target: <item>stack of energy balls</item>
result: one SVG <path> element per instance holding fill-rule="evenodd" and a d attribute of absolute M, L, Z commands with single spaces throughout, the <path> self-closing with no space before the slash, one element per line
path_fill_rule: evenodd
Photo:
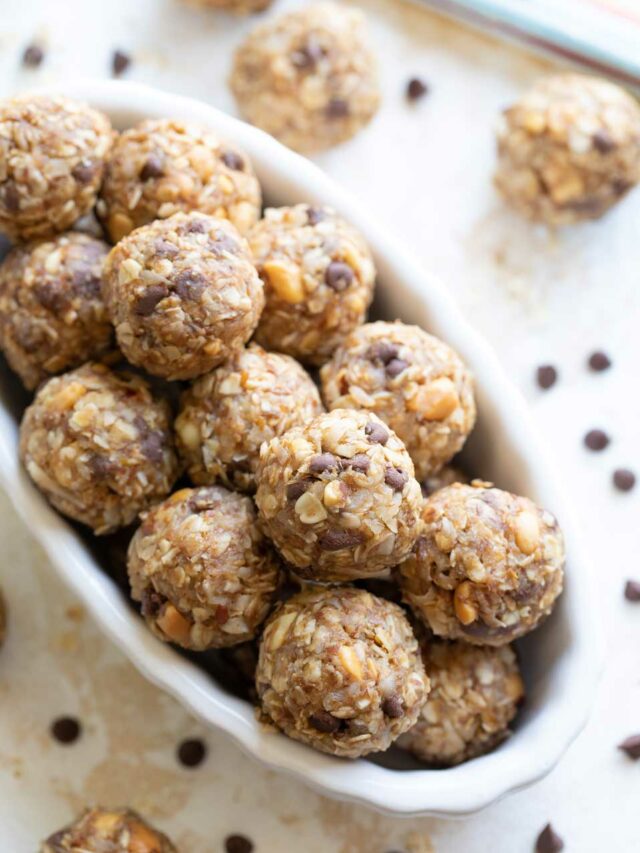
<path fill-rule="evenodd" d="M 118 135 L 102 113 L 63 97 L 18 97 L 0 104 L 0 226 L 16 243 L 0 268 L 0 343 L 10 366 L 35 395 L 21 422 L 20 454 L 28 474 L 55 508 L 101 535 L 140 520 L 127 552 L 131 593 L 156 637 L 194 652 L 258 643 L 255 683 L 261 713 L 284 733 L 321 751 L 351 758 L 386 749 L 395 741 L 432 765 L 458 764 L 500 743 L 524 695 L 512 641 L 535 629 L 550 612 L 563 586 L 563 537 L 553 516 L 527 499 L 466 477 L 450 466 L 473 428 L 476 416 L 472 376 L 455 351 L 421 329 L 398 322 L 365 323 L 376 272 L 370 249 L 356 229 L 328 207 L 302 203 L 261 212 L 261 189 L 247 156 L 206 128 L 174 120 L 148 120 Z M 103 230 L 99 238 L 67 229 L 93 209 Z M 182 383 L 178 412 L 170 407 L 172 383 Z M 284 593 L 284 578 L 298 578 L 298 592 Z M 389 596 L 377 595 L 381 579 L 388 579 Z M 191 483 L 172 491 L 183 472 Z M 308 370 L 319 368 L 319 390 Z M 393 603 L 395 584 L 405 605 Z"/>

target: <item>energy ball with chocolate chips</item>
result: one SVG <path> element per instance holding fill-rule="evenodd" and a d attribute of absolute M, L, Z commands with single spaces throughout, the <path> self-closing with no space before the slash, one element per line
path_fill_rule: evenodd
<path fill-rule="evenodd" d="M 323 395 L 329 408 L 358 408 L 374 412 L 388 424 L 404 442 L 415 466 L 417 479 L 421 480 L 439 471 L 462 447 L 475 422 L 476 414 L 472 376 L 455 351 L 446 344 L 417 327 L 395 322 L 377 322 L 362 326 L 349 335 L 321 371 Z"/>
<path fill-rule="evenodd" d="M 295 427 L 262 446 L 256 477 L 258 486 L 256 500 L 266 532 L 286 560 L 300 576 L 318 581 L 346 581 L 384 574 L 410 552 L 418 534 L 422 497 L 411 460 L 400 438 L 374 415 L 350 410 L 333 410 L 302 426 Z"/>
<path fill-rule="evenodd" d="M 378 108 L 380 99 L 375 58 L 369 46 L 362 11 L 330 3 L 317 3 L 278 17 L 255 28 L 237 49 L 230 79 L 230 85 L 241 113 L 246 119 L 269 133 L 291 148 L 303 152 L 317 151 L 340 143 L 353 136 L 372 119 Z"/>
<path fill-rule="evenodd" d="M 269 619 L 262 637 L 256 676 L 256 685 L 262 711 L 288 736 L 324 752 L 347 758 L 356 758 L 372 752 L 386 750 L 395 739 L 415 723 L 429 691 L 429 681 L 424 669 L 417 642 L 405 614 L 399 606 L 354 588 L 315 588 L 307 589 L 289 599 Z"/>
<path fill-rule="evenodd" d="M 537 506 L 531 500 L 494 488 L 490 484 L 475 480 L 471 485 L 455 484 L 435 492 L 424 504 L 420 534 L 411 555 L 398 569 L 404 599 L 435 635 L 451 639 L 461 639 L 480 645 L 502 646 L 532 631 L 548 616 L 562 590 L 564 569 L 564 540 L 556 520 L 551 513 Z"/>
<path fill-rule="evenodd" d="M 104 269 L 105 296 L 119 346 L 127 359 L 150 373 L 170 380 L 189 379 L 205 373 L 228 358 L 250 338 L 256 326 L 264 304 L 263 286 L 252 262 L 246 242 L 229 221 L 197 213 L 180 213 L 166 220 L 159 220 L 140 228 L 121 240 L 108 256 Z"/>
<path fill-rule="evenodd" d="M 234 146 L 223 143 L 213 131 L 195 124 L 163 119 L 145 121 L 123 132 L 117 140 L 110 156 L 97 210 L 112 240 L 116 242 L 136 228 L 158 219 L 164 219 L 176 213 L 195 210 L 230 220 L 242 234 L 260 217 L 261 197 L 260 187 L 248 157 Z"/>
<path fill-rule="evenodd" d="M 375 269 L 369 248 L 360 234 L 331 209 L 301 205 L 266 210 L 264 218 L 250 232 L 248 239 L 259 272 L 265 284 L 266 305 L 255 337 L 264 347 L 287 353 L 306 363 L 317 365 L 326 362 L 336 348 L 352 330 L 363 322 L 373 294 Z"/>
<path fill-rule="evenodd" d="M 104 534 L 133 522 L 139 512 L 168 494 L 177 475 L 177 465 L 170 429 L 170 411 L 167 402 L 154 399 L 147 383 L 139 377 L 114 372 L 102 364 L 88 363 L 79 368 L 49 380 L 37 393 L 33 402 L 26 410 L 20 428 L 20 455 L 27 472 L 36 485 L 60 512 L 92 528 L 96 534 Z"/>
<path fill-rule="evenodd" d="M 232 488 L 250 492 L 256 491 L 255 476 L 261 444 L 297 425 L 306 423 L 323 411 L 318 391 L 310 377 L 298 363 L 289 356 L 268 352 L 255 344 L 248 348 L 239 350 L 226 362 L 214 371 L 196 380 L 182 398 L 181 407 L 175 426 L 178 449 L 192 481 L 197 484 L 211 484 L 219 481 Z"/>
<path fill-rule="evenodd" d="M 275 556 L 259 528 L 252 500 L 217 486 L 181 490 L 142 515 L 142 523 L 131 541 L 128 553 L 128 572 L 133 598 L 142 603 L 142 613 L 153 632 L 162 639 L 194 651 L 231 646 L 253 638 L 272 605 L 279 580 L 279 569 Z"/>
<path fill-rule="evenodd" d="M 177 849 L 165 835 L 154 828 L 135 812 L 128 809 L 118 809 L 108 810 L 97 807 L 87 811 L 72 824 L 52 835 L 40 845 L 40 853 L 178 853 Z"/>
<path fill-rule="evenodd" d="M 84 234 L 70 232 L 44 242 L 34 242 L 14 248 L 0 265 L 0 345 L 10 366 L 20 377 L 28 389 L 34 389 L 42 380 L 104 354 L 111 344 L 113 331 L 101 293 L 102 266 L 110 247 L 106 243 Z"/>
<path fill-rule="evenodd" d="M 495 178 L 496 186 L 507 202 L 528 218 L 552 225 L 564 225 L 600 217 L 640 180 L 640 106 L 629 94 L 614 84 L 602 79 L 574 74 L 564 74 L 543 79 L 503 114 L 497 133 L 498 166 Z"/>
<path fill-rule="evenodd" d="M 524 698 L 524 686 L 514 652 L 510 646 L 495 648 L 484 646 L 472 646 L 466 643 L 429 640 L 423 644 L 423 661 L 431 683 L 431 691 L 415 725 L 399 738 L 398 745 L 414 754 L 421 760 L 437 766 L 452 766 L 489 752 L 510 735 L 509 726 Z"/>
<path fill-rule="evenodd" d="M 67 229 L 94 206 L 103 175 L 105 159 L 112 145 L 113 133 L 107 116 L 84 104 L 62 97 L 24 95 L 0 101 L 0 231 L 16 241 L 48 237 Z"/>

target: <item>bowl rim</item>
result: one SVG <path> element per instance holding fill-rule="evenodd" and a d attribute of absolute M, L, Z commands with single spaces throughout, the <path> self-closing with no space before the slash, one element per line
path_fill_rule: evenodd
<path fill-rule="evenodd" d="M 15 451 L 16 422 L 4 406 L 0 407 L 0 478 L 12 502 L 66 584 L 81 599 L 106 634 L 146 678 L 170 694 L 199 719 L 227 733 L 242 750 L 273 769 L 286 772 L 324 794 L 362 804 L 396 816 L 449 816 L 470 814 L 544 777 L 555 765 L 587 722 L 604 659 L 604 644 L 592 587 L 593 572 L 571 511 L 541 445 L 523 396 L 508 378 L 491 346 L 469 325 L 443 284 L 425 271 L 385 229 L 375 223 L 358 201 L 310 161 L 291 151 L 260 130 L 195 99 L 161 91 L 137 82 L 85 79 L 37 88 L 39 94 L 59 94 L 85 101 L 110 115 L 128 113 L 140 117 L 168 116 L 201 121 L 246 151 L 253 161 L 265 161 L 285 189 L 311 202 L 323 201 L 336 208 L 364 234 L 377 256 L 384 258 L 413 296 L 426 305 L 439 326 L 449 329 L 455 345 L 476 374 L 491 378 L 492 400 L 528 475 L 541 486 L 547 502 L 561 518 L 571 561 L 567 616 L 572 628 L 572 647 L 562 661 L 562 689 L 545 698 L 544 712 L 529 720 L 525 731 L 508 741 L 506 747 L 463 765 L 445 770 L 418 770 L 399 773 L 361 760 L 349 762 L 322 754 L 261 726 L 246 703 L 224 692 L 203 671 L 154 638 L 130 608 L 113 582 L 102 571 L 96 572 L 81 541 L 61 517 L 43 500 L 21 467 Z"/>

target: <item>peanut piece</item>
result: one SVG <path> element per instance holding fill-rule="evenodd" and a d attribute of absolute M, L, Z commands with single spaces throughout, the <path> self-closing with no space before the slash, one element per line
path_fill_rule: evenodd
<path fill-rule="evenodd" d="M 536 514 L 528 510 L 524 510 L 517 515 L 515 519 L 514 526 L 515 540 L 518 547 L 524 554 L 531 555 L 536 549 L 538 545 L 540 537 L 539 522 Z"/>
<path fill-rule="evenodd" d="M 478 613 L 475 607 L 470 600 L 472 589 L 472 584 L 468 581 L 464 581 L 455 588 L 453 601 L 455 613 L 460 622 L 465 626 L 472 624 L 478 617 Z"/>
<path fill-rule="evenodd" d="M 427 420 L 440 421 L 445 419 L 453 413 L 459 404 L 459 398 L 454 383 L 446 377 L 442 377 L 435 380 L 428 385 L 422 386 L 414 396 L 408 402 L 408 408 L 421 413 Z"/>
<path fill-rule="evenodd" d="M 299 270 L 294 266 L 281 261 L 267 261 L 263 264 L 262 269 L 275 293 L 280 299 L 289 304 L 297 304 L 303 301 L 305 296 L 301 275 Z"/>
<path fill-rule="evenodd" d="M 358 681 L 362 680 L 363 675 L 361 662 L 352 647 L 348 646 L 343 646 L 339 649 L 338 656 L 342 665 L 349 675 Z"/>
<path fill-rule="evenodd" d="M 181 645 L 185 645 L 189 643 L 190 637 L 191 625 L 187 619 L 177 610 L 173 604 L 168 604 L 165 608 L 163 613 L 157 618 L 157 625 L 169 639 Z"/>
<path fill-rule="evenodd" d="M 327 514 L 326 510 L 318 498 L 310 492 L 305 492 L 297 500 L 294 507 L 296 513 L 303 524 L 313 524 L 322 521 L 327 518 Z"/>

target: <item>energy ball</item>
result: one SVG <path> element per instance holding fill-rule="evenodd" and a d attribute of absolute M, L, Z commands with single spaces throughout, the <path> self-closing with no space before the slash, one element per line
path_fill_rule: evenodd
<path fill-rule="evenodd" d="M 363 326 L 352 332 L 334 354 L 333 358 L 321 371 L 322 390 L 328 408 L 357 408 L 374 412 L 390 426 L 404 442 L 415 466 L 417 479 L 422 480 L 438 472 L 462 447 L 475 423 L 476 413 L 472 377 L 456 352 L 443 342 L 419 328 L 398 322 L 375 322 Z"/>
<path fill-rule="evenodd" d="M 285 559 L 299 576 L 318 581 L 346 581 L 384 574 L 409 554 L 418 534 L 423 500 L 411 460 L 399 438 L 374 415 L 358 411 L 337 410 L 319 416 L 307 424 L 293 428 L 262 446 L 256 477 L 258 486 L 256 500 L 266 532 Z"/>
<path fill-rule="evenodd" d="M 35 242 L 15 247 L 0 265 L 0 345 L 10 366 L 20 377 L 28 389 L 34 389 L 42 380 L 102 355 L 111 345 L 113 333 L 101 292 L 102 267 L 109 249 L 106 243 L 84 234 L 70 232 L 43 242 Z"/>
<path fill-rule="evenodd" d="M 249 244 L 265 288 L 266 305 L 256 333 L 256 340 L 268 349 L 282 351 L 308 364 L 319 365 L 326 362 L 336 348 L 352 330 L 363 322 L 373 295 L 375 268 L 369 248 L 360 234 L 328 207 L 301 205 L 266 210 L 264 218 L 248 234 Z"/>
<path fill-rule="evenodd" d="M 263 11 L 271 5 L 272 0 L 182 0 L 184 4 L 194 8 L 201 9 L 221 10 L 236 13 L 240 15 L 259 12 Z"/>
<path fill-rule="evenodd" d="M 230 646 L 252 639 L 269 612 L 279 580 L 279 568 L 275 557 L 259 528 L 252 500 L 217 486 L 183 489 L 142 515 L 142 523 L 131 541 L 128 553 L 128 573 L 134 600 L 141 602 L 143 615 L 152 631 L 160 638 L 194 651 Z"/>
<path fill-rule="evenodd" d="M 49 237 L 68 228 L 94 206 L 103 175 L 105 159 L 112 145 L 113 133 L 109 120 L 104 114 L 84 104 L 62 97 L 25 95 L 0 101 L 0 231 L 15 241 Z"/>
<path fill-rule="evenodd" d="M 438 490 L 446 487 L 455 483 L 470 484 L 470 479 L 466 473 L 459 468 L 453 465 L 447 465 L 439 471 L 439 472 L 424 479 L 421 483 L 422 494 L 425 498 L 428 497 Z"/>
<path fill-rule="evenodd" d="M 105 296 L 119 346 L 127 359 L 152 374 L 169 380 L 190 379 L 207 372 L 225 360 L 252 336 L 264 304 L 263 287 L 250 256 L 246 242 L 230 222 L 198 213 L 180 213 L 166 220 L 159 220 L 138 229 L 120 241 L 107 257 L 104 273 Z"/>
<path fill-rule="evenodd" d="M 178 451 L 185 464 L 191 480 L 198 485 L 212 484 L 219 481 L 231 488 L 253 493 L 256 487 L 255 476 L 261 444 L 297 425 L 307 423 L 324 410 L 315 384 L 301 366 L 289 356 L 269 352 L 254 344 L 248 348 L 239 350 L 223 365 L 195 381 L 182 397 L 180 412 L 175 424 Z"/>
<path fill-rule="evenodd" d="M 262 637 L 256 676 L 256 685 L 262 711 L 288 736 L 324 752 L 347 758 L 356 758 L 372 752 L 386 750 L 396 738 L 415 723 L 429 691 L 429 681 L 423 666 L 417 641 L 402 609 L 365 591 L 352 588 L 320 588 L 314 587 L 293 596 L 270 617 Z"/>
<path fill-rule="evenodd" d="M 399 568 L 400 581 L 405 601 L 436 635 L 481 645 L 502 646 L 532 631 L 548 616 L 562 590 L 565 552 L 562 534 L 554 516 L 529 500 L 476 480 L 471 485 L 455 484 L 435 492 L 424 504 L 421 530 L 412 554 Z"/>
<path fill-rule="evenodd" d="M 149 824 L 135 812 L 128 809 L 107 810 L 98 807 L 88 810 L 77 820 L 67 827 L 55 833 L 41 844 L 40 853 L 178 853 L 177 849 L 167 837 Z"/>
<path fill-rule="evenodd" d="M 169 405 L 164 401 L 154 399 L 148 384 L 141 377 L 115 373 L 103 364 L 88 363 L 79 368 L 51 379 L 39 389 L 32 404 L 26 409 L 20 428 L 20 457 L 30 477 L 57 510 L 65 515 L 92 528 L 96 534 L 104 534 L 133 522 L 139 512 L 168 494 L 178 472 L 171 434 Z"/>
<path fill-rule="evenodd" d="M 196 211 L 229 219 L 242 234 L 259 219 L 261 204 L 260 187 L 248 157 L 234 146 L 222 142 L 214 132 L 200 125 L 165 119 L 145 120 L 122 133 L 116 141 L 109 160 L 97 210 L 113 242 L 117 242 L 134 229 L 158 219 L 165 219 L 176 213 Z"/>
<path fill-rule="evenodd" d="M 524 698 L 524 688 L 515 653 L 509 645 L 496 648 L 484 646 L 472 646 L 463 642 L 451 642 L 432 640 L 423 645 L 423 661 L 431 683 L 431 691 L 415 725 L 398 739 L 398 745 L 430 764 L 440 766 L 456 765 L 491 751 L 510 735 L 509 726 Z"/>
<path fill-rule="evenodd" d="M 242 115 L 250 122 L 268 132 L 290 148 L 303 152 L 311 152 L 331 147 L 352 137 L 372 119 L 379 106 L 380 96 L 375 58 L 369 46 L 362 12 L 332 3 L 317 3 L 278 17 L 255 28 L 236 50 L 230 82 L 230 86 Z"/>
<path fill-rule="evenodd" d="M 572 74 L 563 74 L 541 80 L 515 104 L 504 111 L 497 131 L 498 161 L 495 182 L 500 194 L 518 211 L 530 219 L 553 225 L 564 225 L 600 217 L 640 180 L 640 105 L 621 88 L 603 79 Z"/>

